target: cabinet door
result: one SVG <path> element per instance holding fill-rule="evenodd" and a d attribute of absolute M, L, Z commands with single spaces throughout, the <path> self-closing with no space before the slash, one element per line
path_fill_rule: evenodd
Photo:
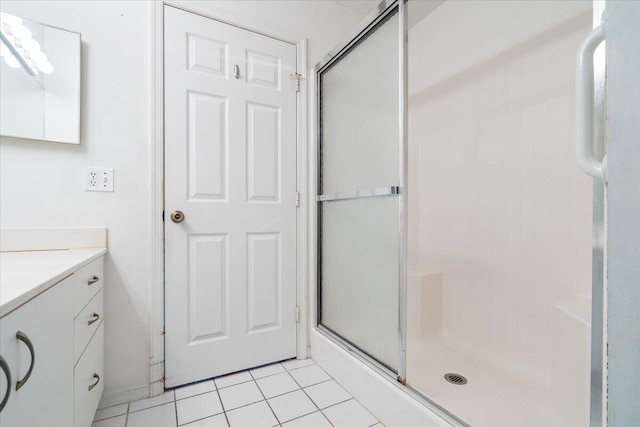
<path fill-rule="evenodd" d="M 73 425 L 73 293 L 71 276 L 46 291 L 0 320 L 0 352 L 9 364 L 12 376 L 11 396 L 0 416 L 0 426 L 5 427 L 39 426 L 56 427 L 68 427 Z M 16 382 L 24 378 L 33 360 L 27 346 L 15 337 L 18 331 L 24 333 L 32 343 L 34 349 L 33 370 L 29 378 L 20 389 L 16 391 Z M 6 384 L 0 384 L 0 393 L 4 393 Z"/>
<path fill-rule="evenodd" d="M 99 328 L 91 340 L 75 368 L 74 377 L 74 396 L 75 408 L 74 427 L 85 427 L 90 426 L 93 419 L 104 388 L 104 327 L 102 322 Z"/>

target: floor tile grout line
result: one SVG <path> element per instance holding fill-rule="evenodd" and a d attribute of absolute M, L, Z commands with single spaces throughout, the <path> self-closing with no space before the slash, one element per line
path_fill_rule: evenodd
<path fill-rule="evenodd" d="M 277 425 L 281 425 L 279 418 L 269 403 L 269 402 L 257 383 L 254 378 L 254 384 L 255 382 L 256 386 L 260 392 L 269 408 L 274 416 L 277 422 Z M 251 373 L 250 375 L 253 377 L 253 376 Z"/>
<path fill-rule="evenodd" d="M 257 401 L 256 401 L 242 405 L 225 411 L 226 412 L 230 412 L 235 411 L 239 409 L 246 408 L 244 407 L 250 406 L 261 402 L 264 400 L 259 400 Z"/>
<path fill-rule="evenodd" d="M 376 416 L 363 404 L 357 399 L 349 392 L 334 378 L 325 370 L 320 366 L 316 364 L 320 369 L 328 375 L 331 379 L 335 381 L 337 385 L 347 392 L 351 398 L 328 406 L 321 411 L 327 420 L 329 418 L 322 411 L 329 408 L 349 401 L 350 400 L 355 400 L 363 408 L 373 417 L 377 420 L 372 426 L 378 423 L 381 423 L 377 416 Z"/>
<path fill-rule="evenodd" d="M 285 367 L 283 366 L 281 362 L 277 362 L 268 365 L 264 365 L 260 367 L 247 370 L 254 380 L 265 378 L 271 376 L 277 375 L 283 373 L 287 371 Z M 257 378 L 254 376 L 252 371 L 261 369 L 272 366 L 276 366 L 274 365 L 280 365 L 280 367 L 284 370 L 282 371 L 265 375 L 261 377 Z"/>
<path fill-rule="evenodd" d="M 300 388 L 307 397 L 318 410 L 325 419 L 333 426 L 333 424 L 328 418 L 322 411 L 312 398 L 308 395 L 304 388 L 305 387 L 301 387 L 297 380 L 287 371 L 294 382 L 296 382 Z M 332 380 L 331 376 L 329 376 L 330 378 L 328 381 Z M 312 365 L 307 365 L 310 366 Z M 308 415 L 310 414 L 305 414 Z"/>
<path fill-rule="evenodd" d="M 96 414 L 99 411 L 111 408 L 118 406 L 126 405 L 126 409 L 122 413 L 118 413 L 104 418 L 98 419 L 93 418 L 92 423 L 106 420 L 126 415 L 128 411 L 129 403 L 127 403 L 129 402 L 121 404 L 113 405 L 109 407 L 103 408 L 96 410 Z"/>
<path fill-rule="evenodd" d="M 173 400 L 175 403 L 175 393 L 173 389 L 169 389 L 171 390 L 165 391 L 166 394 L 168 392 L 173 393 L 173 399 L 169 401 L 162 403 L 157 404 L 147 407 L 140 409 L 135 410 L 131 411 L 129 408 L 128 412 L 134 412 L 132 413 L 138 412 L 149 409 L 165 405 L 171 403 Z M 129 402 L 130 405 L 133 402 Z M 150 398 L 148 399 L 152 399 L 154 398 Z"/>
<path fill-rule="evenodd" d="M 252 376 L 252 378 L 251 379 L 244 381 L 243 381 L 226 386 L 222 387 L 219 387 L 216 385 L 217 390 L 221 390 L 224 389 L 238 385 L 243 384 L 245 384 L 249 382 L 254 381 Z"/>
<path fill-rule="evenodd" d="M 332 381 L 336 381 L 332 378 L 330 378 L 319 382 L 308 385 L 304 387 L 300 387 L 304 389 L 316 386 L 317 385 L 323 384 Z"/>
<path fill-rule="evenodd" d="M 182 424 L 178 424 L 178 427 L 188 426 L 191 424 L 207 419 L 212 418 L 219 415 L 223 415 L 224 414 L 224 410 L 221 412 L 217 413 L 206 416 L 201 418 L 195 419 L 186 423 Z"/>
<path fill-rule="evenodd" d="M 208 393 L 213 391 L 217 391 L 218 389 L 212 377 L 210 379 L 196 383 L 185 385 L 171 389 L 174 393 L 174 399 L 177 400 L 182 400 L 199 395 Z M 197 384 L 203 384 L 209 381 L 213 383 L 215 389 L 207 391 L 193 394 L 185 397 L 179 398 L 178 399 L 176 391 L 185 388 L 189 388 Z"/>
<path fill-rule="evenodd" d="M 216 390 L 217 395 L 220 402 L 227 425 L 228 426 L 230 426 L 230 423 L 227 415 L 227 411 L 224 406 L 224 404 L 220 395 L 219 390 Z M 216 386 L 217 388 L 217 385 Z"/>
<path fill-rule="evenodd" d="M 285 395 L 296 391 L 300 389 L 301 389 L 300 385 L 292 378 L 298 389 L 294 390 L 291 390 L 286 392 L 271 396 L 267 399 L 266 396 L 263 391 L 262 392 L 259 382 L 258 384 L 258 380 L 262 380 L 264 378 L 268 378 L 266 377 L 262 377 L 256 380 L 253 380 L 257 383 L 256 384 L 265 398 L 265 400 L 271 399 Z M 289 372 L 285 371 L 278 374 L 286 374 Z M 289 377 L 291 377 L 290 374 Z"/>
<path fill-rule="evenodd" d="M 192 395 L 180 398 L 176 398 L 175 401 L 180 401 L 188 399 L 194 397 L 200 396 L 202 395 L 211 393 L 215 391 L 219 391 L 216 389 L 205 392 L 199 393 Z"/>
<path fill-rule="evenodd" d="M 141 412 L 147 410 L 153 409 L 162 406 L 168 405 L 175 402 L 175 400 L 171 400 L 161 404 L 155 405 L 141 409 L 133 410 L 132 412 L 130 409 L 129 414 L 134 413 Z"/>
<path fill-rule="evenodd" d="M 353 400 L 359 403 L 355 397 L 351 396 L 350 398 L 330 405 L 320 410 L 322 411 L 350 401 L 351 400 Z"/>
<path fill-rule="evenodd" d="M 126 411 L 125 412 L 120 414 L 114 415 L 104 418 L 98 419 L 94 419 L 92 422 L 92 423 L 99 422 L 119 417 L 124 416 L 127 414 Z"/>
<path fill-rule="evenodd" d="M 256 378 L 254 376 L 254 381 L 258 382 L 257 381 L 283 374 L 287 373 L 289 372 L 285 370 L 285 371 L 280 372 L 268 375 L 266 375 L 262 377 Z"/>
<path fill-rule="evenodd" d="M 174 402 L 173 400 L 174 406 L 174 410 L 176 422 L 176 426 L 179 426 L 178 414 L 177 407 L 177 401 L 175 398 L 175 391 L 173 391 L 174 395 Z"/>
<path fill-rule="evenodd" d="M 221 404 L 226 421 L 230 425 L 226 410 L 222 401 L 219 391 L 224 389 L 243 384 L 254 382 L 258 388 L 264 400 L 267 404 L 278 422 L 278 425 L 282 425 L 279 420 L 268 400 L 301 390 L 307 396 L 322 415 L 326 418 L 326 416 L 314 401 L 310 397 L 305 390 L 290 372 L 317 365 L 319 369 L 329 376 L 329 379 L 305 386 L 310 387 L 333 380 L 333 378 L 312 359 L 307 359 L 288 359 L 291 360 L 310 360 L 310 363 L 290 369 L 283 365 L 283 362 L 276 362 L 272 364 L 264 365 L 258 368 L 252 368 L 257 369 L 269 366 L 280 365 L 284 370 L 256 378 L 251 371 L 251 369 L 239 372 L 248 372 L 251 379 L 223 387 L 219 387 L 214 378 L 212 378 L 187 385 L 182 387 L 188 387 L 192 385 L 205 383 L 211 380 L 214 384 L 215 389 L 204 393 L 197 393 L 193 395 L 181 398 L 178 398 L 176 392 L 179 388 L 170 389 L 166 391 L 174 394 L 172 400 L 136 410 L 131 411 L 131 402 L 127 403 L 126 415 L 125 422 L 125 427 L 127 427 L 130 414 L 167 405 L 173 401 L 176 418 L 176 425 L 179 425 L 177 406 L 178 401 L 195 397 L 215 391 Z M 281 374 L 286 372 L 298 387 L 298 389 L 272 396 L 267 399 L 256 380 L 258 380 Z M 238 409 L 261 402 L 257 401 L 228 410 L 231 411 Z M 286 422 L 288 422 L 310 414 L 305 414 Z M 214 414 L 204 418 L 208 418 L 221 414 Z M 338 403 L 343 403 L 352 399 L 348 399 Z M 113 407 L 118 405 L 113 405 L 107 408 Z M 191 422 L 194 422 L 199 420 L 195 420 Z M 330 405 L 330 407 L 336 405 Z M 108 417 L 107 419 L 114 417 Z"/>
<path fill-rule="evenodd" d="M 310 413 L 304 414 L 297 417 L 291 419 L 285 422 L 284 424 L 286 424 L 293 421 L 298 420 L 307 416 L 312 415 L 316 413 L 321 413 L 321 410 L 317 410 Z M 368 425 L 367 427 L 369 427 Z"/>
<path fill-rule="evenodd" d="M 283 366 L 287 372 L 288 372 L 304 368 L 315 365 L 318 366 L 316 362 L 315 364 L 315 361 L 312 361 L 312 363 L 305 365 L 289 369 Z M 307 359 L 300 359 L 303 360 L 309 360 Z M 309 359 L 311 359 L 310 357 Z"/>
<path fill-rule="evenodd" d="M 382 422 L 379 419 L 359 401 L 354 397 L 352 395 L 351 398 L 345 400 L 328 406 L 320 410 L 322 411 L 339 405 L 350 401 L 352 400 L 356 402 L 370 415 L 376 419 L 376 422 L 366 427 L 370 427 Z"/>

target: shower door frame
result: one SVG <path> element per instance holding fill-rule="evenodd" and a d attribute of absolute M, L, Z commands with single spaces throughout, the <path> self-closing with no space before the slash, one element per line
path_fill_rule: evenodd
<path fill-rule="evenodd" d="M 316 136 L 315 189 L 309 193 L 314 195 L 314 220 L 312 225 L 316 231 L 315 254 L 315 267 L 316 301 L 315 326 L 318 331 L 384 376 L 405 385 L 406 379 L 406 285 L 407 281 L 406 268 L 407 237 L 406 232 L 407 217 L 408 147 L 407 133 L 408 129 L 408 51 L 407 0 L 382 0 L 375 11 L 368 15 L 346 40 L 328 53 L 312 70 L 315 87 L 315 120 Z M 399 139 L 399 186 L 373 192 L 363 196 L 397 194 L 399 215 L 398 228 L 398 266 L 398 294 L 399 298 L 398 317 L 398 348 L 399 356 L 397 373 L 342 337 L 320 324 L 322 299 L 321 294 L 321 254 L 319 204 L 329 198 L 320 196 L 321 154 L 321 143 L 322 139 L 320 95 L 321 87 L 321 74 L 345 54 L 390 14 L 397 9 L 398 16 L 399 70 Z M 343 198 L 356 198 L 364 195 L 356 191 L 348 194 Z"/>

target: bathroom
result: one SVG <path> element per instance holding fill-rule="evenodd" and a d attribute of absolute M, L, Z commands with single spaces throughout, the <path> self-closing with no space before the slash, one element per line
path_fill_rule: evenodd
<path fill-rule="evenodd" d="M 1 350 L 13 379 L 0 374 L 0 399 L 8 398 L 0 416 L 1 427 L 24 426 L 350 426 L 640 426 L 640 354 L 639 219 L 638 85 L 640 1 L 328 1 L 180 1 L 5 1 L 0 3 L 2 13 L 66 32 L 73 41 L 71 120 L 70 136 L 25 135 L 12 130 L 9 73 L 3 53 L 0 141 Z M 33 337 L 49 328 L 16 327 L 31 337 L 35 358 L 13 328 L 10 318 L 97 265 L 87 276 L 93 293 L 80 306 L 70 297 L 68 323 L 99 312 L 85 349 L 74 349 L 74 327 L 69 328 L 68 385 L 57 397 L 67 408 L 63 417 L 27 409 L 50 383 L 40 377 L 39 363 L 52 363 Z M 72 371 L 87 360 L 93 342 L 102 371 L 90 373 L 87 405 L 79 403 Z M 576 56 L 602 23 L 606 43 L 591 42 L 593 60 L 577 69 Z M 53 287 L 39 295 L 13 297 L 7 286 L 31 281 Z M 63 270 L 50 257 L 68 262 L 74 253 L 86 256 Z M 575 159 L 581 136 L 590 140 L 582 158 Z M 214 143 L 199 147 L 198 138 Z"/>

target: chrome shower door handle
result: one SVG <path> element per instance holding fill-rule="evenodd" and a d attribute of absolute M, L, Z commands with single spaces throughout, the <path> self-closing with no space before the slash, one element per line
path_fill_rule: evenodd
<path fill-rule="evenodd" d="M 594 146 L 596 144 L 594 126 L 595 109 L 594 90 L 594 69 L 593 60 L 596 49 L 605 39 L 603 29 L 601 25 L 592 31 L 585 39 L 579 48 L 576 65 L 576 151 L 578 164 L 585 173 L 595 178 L 605 179 L 606 165 L 594 157 L 597 151 Z"/>

